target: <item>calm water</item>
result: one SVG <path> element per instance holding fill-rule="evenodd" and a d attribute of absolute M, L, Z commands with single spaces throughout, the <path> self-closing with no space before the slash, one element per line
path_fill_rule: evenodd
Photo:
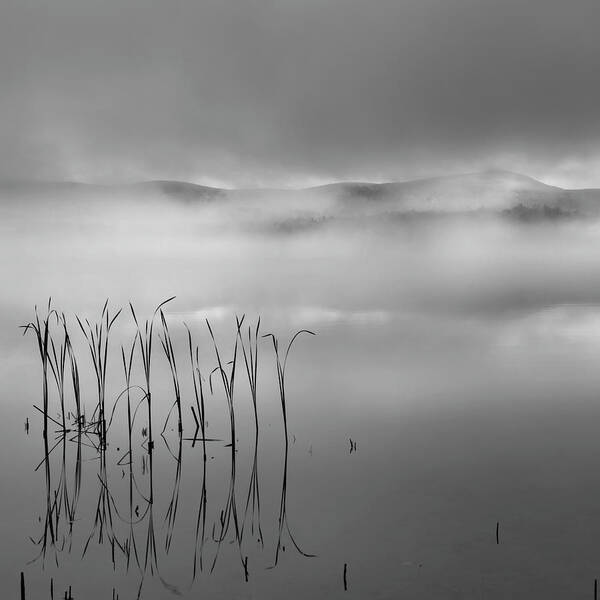
<path fill-rule="evenodd" d="M 58 599 L 70 585 L 75 599 L 134 598 L 198 597 L 221 598 L 506 598 L 593 597 L 594 578 L 599 578 L 600 492 L 600 401 L 600 225 L 577 222 L 526 226 L 480 219 L 294 229 L 267 227 L 264 220 L 224 218 L 217 207 L 205 210 L 121 204 L 87 207 L 5 204 L 1 226 L 0 378 L 2 394 L 0 469 L 2 477 L 2 581 L 16 598 L 20 571 L 24 571 L 29 598 L 50 598 L 50 579 Z M 35 303 L 43 313 L 49 295 L 68 318 L 81 373 L 83 402 L 89 417 L 97 400 L 92 365 L 73 314 L 96 321 L 108 296 L 112 310 L 134 301 L 139 318 L 150 317 L 158 301 L 177 295 L 165 308 L 181 380 L 184 431 L 179 437 L 174 412 L 163 435 L 159 435 L 174 397 L 165 354 L 155 338 L 152 373 L 155 448 L 150 459 L 142 430 L 149 424 L 143 403 L 133 424 L 132 461 L 128 460 L 126 400 L 118 402 L 104 452 L 99 453 L 95 435 L 56 435 L 51 422 L 46 464 L 40 407 L 42 372 L 33 336 L 23 337 L 18 326 L 31 320 Z M 207 377 L 217 363 L 204 319 L 212 322 L 225 361 L 233 354 L 236 314 L 285 340 L 298 329 L 308 328 L 318 335 L 298 337 L 285 373 L 289 438 L 287 453 L 272 343 L 261 337 L 257 389 L 259 432 L 257 445 L 249 386 L 240 355 L 235 380 L 236 452 L 232 452 L 226 397 L 216 372 L 211 395 Z M 130 345 L 136 330 L 129 310 L 123 310 L 112 333 L 107 370 L 107 406 L 111 408 L 125 386 L 119 345 Z M 195 404 L 184 321 L 198 343 L 206 395 L 207 437 L 220 441 L 193 442 L 195 427 L 190 405 Z M 141 363 L 136 355 L 131 383 L 144 385 Z M 51 416 L 60 421 L 56 392 L 51 379 Z M 134 389 L 131 402 L 136 406 L 142 394 Z"/>

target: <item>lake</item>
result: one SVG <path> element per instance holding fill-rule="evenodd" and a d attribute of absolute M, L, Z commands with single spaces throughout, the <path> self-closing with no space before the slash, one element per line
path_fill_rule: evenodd
<path fill-rule="evenodd" d="M 70 588 L 74 599 L 199 597 L 218 598 L 506 598 L 593 597 L 594 580 L 600 577 L 596 543 L 600 532 L 600 435 L 600 223 L 575 219 L 525 224 L 485 215 L 446 218 L 324 222 L 312 219 L 282 223 L 273 198 L 259 212 L 139 201 L 120 197 L 102 202 L 43 202 L 35 198 L 3 202 L 1 218 L 0 376 L 1 388 L 2 561 L 0 574 L 9 597 L 17 597 L 21 571 L 30 599 L 62 598 Z M 79 372 L 82 420 L 78 421 L 67 356 L 64 414 L 50 366 L 48 372 L 48 432 L 43 436 L 43 371 L 34 333 L 18 327 L 32 321 L 36 304 L 43 324 L 50 296 L 52 307 L 65 317 Z M 147 388 L 138 338 L 133 355 L 128 398 L 121 346 L 127 357 L 138 331 L 128 302 L 133 303 L 142 333 L 158 304 L 173 296 L 163 308 L 177 370 L 182 421 L 181 433 L 171 370 L 159 337 L 165 331 L 159 312 L 154 319 L 150 380 L 153 440 L 150 445 Z M 104 385 L 107 434 L 97 428 L 98 387 L 91 354 L 75 315 L 95 328 L 107 298 L 110 317 L 123 309 L 111 327 Z M 285 423 L 272 336 L 278 339 L 281 364 L 290 338 L 304 328 L 289 353 L 284 379 Z M 243 352 L 258 347 L 255 383 L 258 430 Z M 61 322 L 52 314 L 48 323 L 59 355 L 64 338 Z M 194 384 L 202 383 L 204 436 L 200 434 Z M 186 324 L 198 349 L 199 380 L 195 379 Z M 237 340 L 234 387 L 230 380 Z M 245 315 L 238 338 L 236 319 Z"/>

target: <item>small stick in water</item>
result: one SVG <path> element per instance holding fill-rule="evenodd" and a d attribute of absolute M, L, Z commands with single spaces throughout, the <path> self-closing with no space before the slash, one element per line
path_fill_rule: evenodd
<path fill-rule="evenodd" d="M 496 525 L 496 543 L 498 546 L 499 542 L 499 522 L 497 522 Z"/>
<path fill-rule="evenodd" d="M 598 582 L 598 581 L 596 578 L 594 581 L 594 600 L 597 600 Z"/>
<path fill-rule="evenodd" d="M 343 578 L 344 591 L 347 591 L 347 563 L 344 563 Z"/>
<path fill-rule="evenodd" d="M 21 572 L 20 577 L 20 586 L 21 600 L 25 600 L 25 587 L 24 574 L 25 573 Z"/>

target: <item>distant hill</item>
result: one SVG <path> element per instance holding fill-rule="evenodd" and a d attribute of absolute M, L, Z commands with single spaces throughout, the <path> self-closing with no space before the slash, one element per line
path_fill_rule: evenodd
<path fill-rule="evenodd" d="M 483 172 L 386 183 L 342 182 L 297 190 L 257 189 L 244 189 L 228 190 L 179 181 L 151 181 L 122 185 L 98 185 L 69 182 L 37 183 L 0 183 L 0 201 L 13 197 L 23 197 L 57 199 L 113 198 L 130 197 L 140 200 L 149 198 L 170 199 L 186 206 L 201 205 L 218 201 L 247 209 L 255 205 L 264 211 L 274 210 L 280 219 L 285 217 L 287 209 L 302 213 L 310 219 L 352 218 L 390 214 L 399 215 L 487 212 L 500 214 L 522 220 L 574 217 L 600 217 L 600 189 L 570 190 L 548 185 L 524 175 L 500 170 L 491 170 Z"/>
<path fill-rule="evenodd" d="M 562 202 L 571 203 L 571 193 L 563 189 L 547 185 L 527 176 L 509 172 L 495 170 L 479 173 L 431 178 L 402 182 L 375 184 L 355 183 L 339 183 L 316 188 L 333 194 L 342 202 L 348 203 L 368 201 L 407 211 L 461 212 L 479 210 L 502 211 L 519 205 L 536 206 L 554 206 Z M 600 189 L 595 196 L 600 199 Z"/>
<path fill-rule="evenodd" d="M 171 197 L 186 202 L 192 202 L 200 200 L 204 200 L 215 199 L 226 195 L 226 190 L 179 181 L 167 180 L 156 180 L 158 181 L 141 182 L 130 185 L 129 188 L 138 193 L 159 193 L 167 197 Z"/>

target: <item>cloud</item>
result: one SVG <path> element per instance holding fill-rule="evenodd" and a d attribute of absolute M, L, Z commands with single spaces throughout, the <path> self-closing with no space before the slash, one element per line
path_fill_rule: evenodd
<path fill-rule="evenodd" d="M 545 178 L 559 177 L 562 184 L 600 184 L 599 43 L 596 28 L 600 15 L 598 2 L 455 0 L 277 0 L 141 1 L 9 0 L 0 10 L 0 74 L 3 84 L 0 99 L 0 178 L 75 178 L 93 180 L 171 177 L 236 185 L 276 185 L 349 178 L 392 179 L 432 173 L 470 170 L 492 165 L 520 169 Z"/>

